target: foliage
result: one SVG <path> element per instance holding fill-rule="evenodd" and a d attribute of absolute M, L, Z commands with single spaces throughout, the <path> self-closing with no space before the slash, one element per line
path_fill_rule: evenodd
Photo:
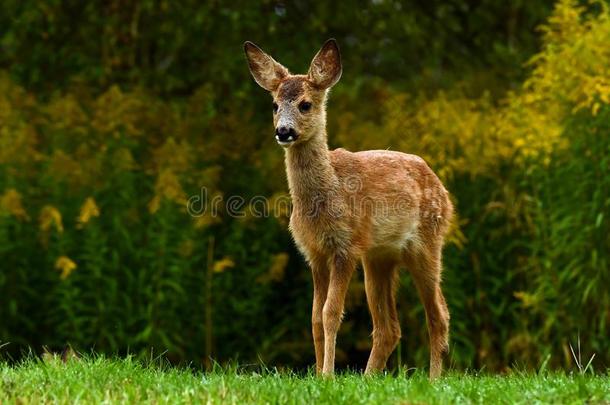
<path fill-rule="evenodd" d="M 3 0 L 0 24 L 2 28 L 0 66 L 8 69 L 12 76 L 28 87 L 51 93 L 59 86 L 92 83 L 103 88 L 116 83 L 138 84 L 172 94 L 190 94 L 194 89 L 209 83 L 219 95 L 251 88 L 251 83 L 243 67 L 243 58 L 234 57 L 246 39 L 270 46 L 276 54 L 305 63 L 312 55 L 312 46 L 320 44 L 330 36 L 336 36 L 344 49 L 345 62 L 351 66 L 345 77 L 354 83 L 359 76 L 378 76 L 394 83 L 406 82 L 420 86 L 449 84 L 466 76 L 476 76 L 482 88 L 493 83 L 495 74 L 511 80 L 519 76 L 519 67 L 536 48 L 537 40 L 530 30 L 547 15 L 553 1 L 517 2 L 480 1 L 476 6 L 468 0 L 438 0 L 419 2 L 355 0 L 348 4 L 302 1 L 285 2 L 236 0 L 231 3 L 188 1 L 137 0 L 126 3 L 115 0 L 99 3 L 51 0 Z"/>
<path fill-rule="evenodd" d="M 266 43 L 276 43 L 280 61 L 307 60 L 315 45 L 309 36 L 336 33 L 344 48 L 345 76 L 333 92 L 329 106 L 330 143 L 354 150 L 390 148 L 422 155 L 447 184 L 459 212 L 445 253 L 445 290 L 452 317 L 452 364 L 456 367 L 484 367 L 497 370 L 512 364 L 562 366 L 574 364 L 568 346 L 581 339 L 587 356 L 596 352 L 595 363 L 608 364 L 609 281 L 610 225 L 610 13 L 606 3 L 561 0 L 541 30 L 542 46 L 523 70 L 517 67 L 537 41 L 526 28 L 547 9 L 529 4 L 506 6 L 485 0 L 476 11 L 461 1 L 439 3 L 432 9 L 414 3 L 412 17 L 395 11 L 396 2 L 376 2 L 360 14 L 337 14 L 332 5 L 245 3 L 240 7 L 142 1 L 127 7 L 65 2 L 6 2 L 7 16 L 14 16 L 2 37 L 4 71 L 0 76 L 0 341 L 14 357 L 27 348 L 58 348 L 70 344 L 107 353 L 166 353 L 169 360 L 203 364 L 208 353 L 221 362 L 233 359 L 300 366 L 312 363 L 310 329 L 311 279 L 286 230 L 287 210 L 273 203 L 268 216 L 258 217 L 255 208 L 228 204 L 232 196 L 282 201 L 286 189 L 282 155 L 269 134 L 269 102 L 251 83 L 238 43 L 256 31 Z M 348 299 L 348 314 L 339 335 L 338 362 L 362 367 L 369 348 L 369 323 L 360 274 L 352 283 Z M 398 292 L 404 338 L 392 364 L 427 364 L 423 312 L 409 284 Z M 217 213 L 187 211 L 187 202 L 220 201 Z M 499 21 L 510 26 L 510 34 L 488 28 Z M 439 27 L 430 10 L 448 27 L 430 38 Z M 422 54 L 414 65 L 406 67 L 405 58 Z M 465 63 L 474 55 L 482 55 L 483 64 Z M 296 42 L 287 34 L 304 27 Z M 353 27 L 353 17 L 364 21 L 362 29 Z M 90 34 L 104 24 L 107 35 Z M 67 24 L 79 17 L 92 24 Z M 168 16 L 162 24 L 151 24 L 160 15 Z M 29 46 L 41 34 L 44 45 Z M 268 30 L 256 30 L 264 19 Z M 167 40 L 171 31 L 179 40 Z"/>

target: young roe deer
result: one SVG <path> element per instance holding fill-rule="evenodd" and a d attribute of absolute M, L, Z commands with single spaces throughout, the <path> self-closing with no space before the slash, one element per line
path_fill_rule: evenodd
<path fill-rule="evenodd" d="M 329 151 L 327 144 L 326 121 L 326 104 L 328 91 L 340 78 L 342 70 L 339 48 L 335 40 L 330 38 L 313 58 L 307 75 L 294 75 L 251 42 L 245 42 L 244 46 L 251 73 L 257 83 L 272 94 L 273 100 L 273 117 L 276 141 L 284 147 L 288 182 L 293 205 L 290 221 L 290 229 L 296 244 L 311 266 L 314 287 L 312 315 L 312 328 L 317 372 L 327 375 L 334 373 L 336 336 L 340 325 L 348 285 L 359 260 L 363 264 L 367 299 L 373 323 L 373 345 L 365 372 L 370 373 L 384 368 L 388 358 L 398 344 L 401 334 L 396 308 L 395 295 L 398 268 L 404 266 L 410 271 L 425 309 L 430 342 L 430 378 L 441 375 L 443 355 L 448 349 L 449 314 L 441 288 L 441 255 L 444 238 L 452 217 L 453 208 L 448 193 L 438 178 L 421 157 L 382 149 L 352 153 L 344 149 Z"/>

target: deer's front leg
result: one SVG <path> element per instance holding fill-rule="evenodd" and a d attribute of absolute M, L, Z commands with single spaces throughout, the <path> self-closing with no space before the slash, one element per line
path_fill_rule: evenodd
<path fill-rule="evenodd" d="M 354 261 L 340 257 L 335 257 L 330 275 L 327 298 L 323 308 L 324 342 L 324 358 L 323 375 L 332 375 L 334 371 L 336 338 L 344 308 L 345 297 L 347 292 L 348 286 L 355 267 Z"/>
<path fill-rule="evenodd" d="M 315 351 L 316 363 L 316 371 L 318 375 L 322 372 L 324 359 L 324 338 L 323 315 L 323 308 L 327 297 L 330 271 L 326 260 L 322 258 L 316 258 L 310 261 L 313 279 L 313 294 L 312 317 L 312 332 Z"/>

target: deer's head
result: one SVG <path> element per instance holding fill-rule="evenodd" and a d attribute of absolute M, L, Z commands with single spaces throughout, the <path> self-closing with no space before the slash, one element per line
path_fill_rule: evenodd
<path fill-rule="evenodd" d="M 304 75 L 293 75 L 283 66 L 251 42 L 245 42 L 244 47 L 251 74 L 256 82 L 263 88 L 270 92 L 273 98 L 273 117 L 276 141 L 283 147 L 289 147 L 294 144 L 303 143 L 324 132 L 326 121 L 325 113 L 326 93 L 340 79 L 342 71 L 340 54 L 338 46 L 334 39 L 328 39 L 312 60 L 308 73 Z"/>

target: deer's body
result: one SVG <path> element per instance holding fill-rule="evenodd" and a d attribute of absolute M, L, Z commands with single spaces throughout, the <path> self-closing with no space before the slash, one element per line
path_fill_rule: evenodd
<path fill-rule="evenodd" d="M 342 149 L 326 152 L 326 156 L 313 154 L 306 148 L 294 148 L 288 149 L 286 162 L 293 207 L 290 225 L 295 241 L 308 259 L 317 252 L 325 254 L 343 254 L 360 260 L 364 254 L 372 250 L 399 257 L 405 249 L 415 248 L 438 233 L 443 233 L 451 214 L 451 205 L 446 191 L 436 176 L 421 157 L 392 151 L 378 150 L 353 153 Z M 328 173 L 322 179 L 318 175 L 322 172 Z"/>
<path fill-rule="evenodd" d="M 367 299 L 373 320 L 373 348 L 365 371 L 370 372 L 384 368 L 401 335 L 394 299 L 398 268 L 404 266 L 411 272 L 426 311 L 431 347 L 431 377 L 440 375 L 442 368 L 442 356 L 448 345 L 449 314 L 440 287 L 442 244 L 451 220 L 453 208 L 447 192 L 438 178 L 421 157 L 392 151 L 378 150 L 352 153 L 343 149 L 329 151 L 327 144 L 325 105 L 328 88 L 338 81 L 341 73 L 339 53 L 335 41 L 327 42 L 314 59 L 308 75 L 290 75 L 287 70 L 252 44 L 246 42 L 246 51 L 253 76 L 259 84 L 271 92 L 274 98 L 274 118 L 278 142 L 286 148 L 286 169 L 293 206 L 290 227 L 294 240 L 311 266 L 314 283 L 312 329 L 316 355 L 317 370 L 326 374 L 333 374 L 336 337 L 342 315 L 347 287 L 357 264 L 361 262 L 364 268 Z"/>

